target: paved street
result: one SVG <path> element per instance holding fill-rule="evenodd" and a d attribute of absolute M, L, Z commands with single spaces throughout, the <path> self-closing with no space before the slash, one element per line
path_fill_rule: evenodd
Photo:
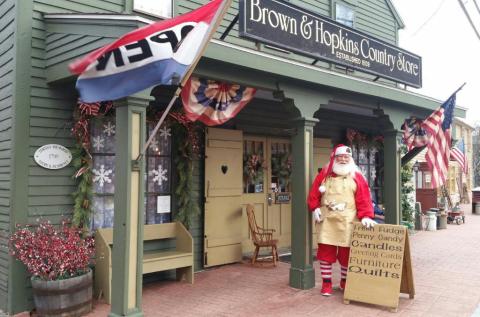
<path fill-rule="evenodd" d="M 357 303 L 344 306 L 342 293 L 337 289 L 329 299 L 320 295 L 321 274 L 315 262 L 317 288 L 303 291 L 288 287 L 289 263 L 280 263 L 275 269 L 268 265 L 253 267 L 247 263 L 228 265 L 196 273 L 194 286 L 184 282 L 161 282 L 144 285 L 143 308 L 145 316 L 333 316 L 337 317 L 346 316 L 360 317 L 365 316 L 473 316 L 480 317 L 480 215 L 472 215 L 470 204 L 464 207 L 466 218 L 466 224 L 450 224 L 446 230 L 432 231 L 422 231 L 410 236 L 416 295 L 412 301 L 407 295 L 401 295 L 398 313 L 392 313 L 383 307 Z M 106 316 L 110 310 L 110 306 L 96 302 L 94 310 L 89 316 Z M 338 283 L 339 272 L 338 265 L 335 265 L 334 282 Z"/>

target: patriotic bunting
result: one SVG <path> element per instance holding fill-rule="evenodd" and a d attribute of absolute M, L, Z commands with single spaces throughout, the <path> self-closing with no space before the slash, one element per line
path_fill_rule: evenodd
<path fill-rule="evenodd" d="M 254 96 L 256 89 L 236 84 L 232 84 L 191 77 L 182 90 L 181 96 L 185 112 L 188 118 L 192 121 L 199 120 L 209 126 L 222 124 L 235 116 Z"/>

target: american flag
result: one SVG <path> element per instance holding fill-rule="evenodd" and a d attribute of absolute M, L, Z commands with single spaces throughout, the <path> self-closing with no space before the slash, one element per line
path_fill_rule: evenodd
<path fill-rule="evenodd" d="M 406 119 L 402 127 L 403 131 L 404 129 L 403 136 L 403 142 L 407 147 L 409 152 L 413 148 L 427 145 L 428 141 L 428 137 L 425 129 L 421 126 L 423 122 L 422 120 L 414 117 L 409 117 L 411 118 Z"/>
<path fill-rule="evenodd" d="M 426 130 L 429 135 L 427 146 L 426 158 L 429 168 L 432 173 L 432 188 L 438 188 L 444 184 L 448 173 L 448 167 L 450 154 L 451 138 L 451 126 L 456 99 L 456 94 L 454 94 L 436 110 L 422 123 L 422 128 Z"/>
<path fill-rule="evenodd" d="M 460 139 L 451 150 L 450 153 L 450 158 L 457 161 L 465 174 L 467 174 L 468 170 L 468 165 L 465 153 L 465 145 L 463 139 Z"/>

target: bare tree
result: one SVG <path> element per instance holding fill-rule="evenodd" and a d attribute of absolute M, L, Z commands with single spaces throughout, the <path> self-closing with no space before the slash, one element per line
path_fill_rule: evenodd
<path fill-rule="evenodd" d="M 473 150 L 472 157 L 472 165 L 473 179 L 474 187 L 480 186 L 480 123 L 476 123 L 474 126 L 474 129 L 472 133 L 472 145 Z"/>

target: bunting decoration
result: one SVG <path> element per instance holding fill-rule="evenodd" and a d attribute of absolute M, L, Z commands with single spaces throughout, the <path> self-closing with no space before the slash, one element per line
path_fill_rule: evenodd
<path fill-rule="evenodd" d="M 408 151 L 409 151 L 416 147 L 421 147 L 427 145 L 428 141 L 428 138 L 426 130 L 422 128 L 423 120 L 419 119 L 415 117 L 411 117 L 405 120 L 402 126 L 403 134 L 403 142 L 407 147 Z"/>
<path fill-rule="evenodd" d="M 255 94 L 256 90 L 255 88 L 248 87 L 237 84 L 233 84 L 193 77 L 191 77 L 187 82 L 181 93 L 181 96 L 185 112 L 189 120 L 194 121 L 199 120 L 209 126 L 219 125 L 224 123 L 231 119 L 251 101 Z"/>

